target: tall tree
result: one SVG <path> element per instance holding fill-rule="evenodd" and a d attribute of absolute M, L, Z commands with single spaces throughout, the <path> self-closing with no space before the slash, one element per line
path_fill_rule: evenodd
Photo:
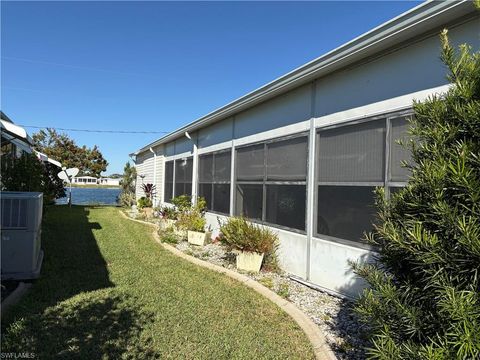
<path fill-rule="evenodd" d="M 137 175 L 135 167 L 130 165 L 130 162 L 127 162 L 124 167 L 124 173 L 122 178 L 121 183 L 122 192 L 129 193 L 135 193 L 136 179 Z"/>
<path fill-rule="evenodd" d="M 65 196 L 63 181 L 57 177 L 58 167 L 52 164 L 40 161 L 35 155 L 24 153 L 18 158 L 12 154 L 2 156 L 1 167 L 1 190 L 12 191 L 43 192 L 44 204 L 52 204 L 56 198 Z"/>
<path fill-rule="evenodd" d="M 443 50 L 442 59 L 449 71 L 448 79 L 453 85 L 445 94 L 433 96 L 424 102 L 414 104 L 414 116 L 411 121 L 411 133 L 417 141 L 409 143 L 414 161 L 411 178 L 403 190 L 393 194 L 389 201 L 384 200 L 381 191 L 378 198 L 380 209 L 380 223 L 369 237 L 369 241 L 378 249 L 377 262 L 364 265 L 354 264 L 354 270 L 371 284 L 358 301 L 357 310 L 363 320 L 371 326 L 372 346 L 369 353 L 374 359 L 480 359 L 480 52 L 474 53 L 468 45 L 461 45 L 458 52 L 451 48 L 445 30 L 441 36 Z"/>
<path fill-rule="evenodd" d="M 75 167 L 79 168 L 81 175 L 86 175 L 99 177 L 102 172 L 106 170 L 108 163 L 104 158 L 102 154 L 95 144 L 92 149 L 85 146 L 80 147 L 66 134 L 62 133 L 58 133 L 53 129 L 49 128 L 45 131 L 41 130 L 37 133 L 33 134 L 34 146 L 37 150 L 60 162 L 68 168 Z"/>

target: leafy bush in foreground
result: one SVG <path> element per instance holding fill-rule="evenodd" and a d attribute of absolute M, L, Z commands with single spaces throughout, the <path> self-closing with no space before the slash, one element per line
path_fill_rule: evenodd
<path fill-rule="evenodd" d="M 251 252 L 264 253 L 268 254 L 271 253 L 276 249 L 276 245 L 278 241 L 278 236 L 269 229 L 263 226 L 257 225 L 250 222 L 246 219 L 242 217 L 233 217 L 227 219 L 225 223 L 220 224 L 220 241 L 232 249 Z"/>
<path fill-rule="evenodd" d="M 391 201 L 384 201 L 381 190 L 378 197 L 381 221 L 369 238 L 370 243 L 378 247 L 377 263 L 367 265 L 354 264 L 354 270 L 370 284 L 357 303 L 357 310 L 361 317 L 372 329 L 372 348 L 368 350 L 371 357 L 381 359 L 480 359 L 480 53 L 472 53 L 470 47 L 462 45 L 458 54 L 450 45 L 445 30 L 442 34 L 442 59 L 449 69 L 448 79 L 453 85 L 447 93 L 432 97 L 422 103 L 414 103 L 415 116 L 411 121 L 411 133 L 418 141 L 410 144 L 414 161 L 411 178 L 406 188 L 392 195 Z"/>

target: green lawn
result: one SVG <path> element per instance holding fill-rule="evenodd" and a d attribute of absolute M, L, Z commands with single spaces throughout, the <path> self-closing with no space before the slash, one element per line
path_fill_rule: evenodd
<path fill-rule="evenodd" d="M 275 305 L 246 287 L 222 275 L 193 265 L 169 253 L 153 241 L 150 227 L 122 218 L 117 209 L 109 207 L 72 207 L 57 206 L 49 208 L 46 214 L 42 237 L 45 257 L 42 275 L 25 298 L 2 319 L 2 352 L 34 352 L 39 359 L 117 359 L 121 358 L 140 359 L 276 359 L 289 358 L 308 359 L 314 357 L 312 349 L 305 335 L 297 325 Z"/>

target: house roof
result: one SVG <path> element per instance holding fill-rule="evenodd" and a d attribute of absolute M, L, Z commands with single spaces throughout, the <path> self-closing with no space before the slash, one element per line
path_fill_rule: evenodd
<path fill-rule="evenodd" d="M 270 82 L 259 88 L 209 113 L 143 147 L 130 155 L 136 155 L 158 145 L 169 142 L 183 136 L 187 132 L 191 132 L 226 118 L 260 103 L 340 69 L 380 52 L 418 35 L 435 29 L 446 24 L 476 11 L 471 1 L 467 0 L 457 1 L 431 1 L 425 2 L 319 57 Z"/>

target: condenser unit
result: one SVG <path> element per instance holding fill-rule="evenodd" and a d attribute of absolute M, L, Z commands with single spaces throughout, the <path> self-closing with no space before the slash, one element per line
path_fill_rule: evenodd
<path fill-rule="evenodd" d="M 2 280 L 20 279 L 33 279 L 39 276 L 43 258 L 43 252 L 41 249 L 41 229 L 43 198 L 43 194 L 38 192 L 0 192 L 1 202 L 1 224 L 0 228 L 1 232 L 1 276 Z"/>

